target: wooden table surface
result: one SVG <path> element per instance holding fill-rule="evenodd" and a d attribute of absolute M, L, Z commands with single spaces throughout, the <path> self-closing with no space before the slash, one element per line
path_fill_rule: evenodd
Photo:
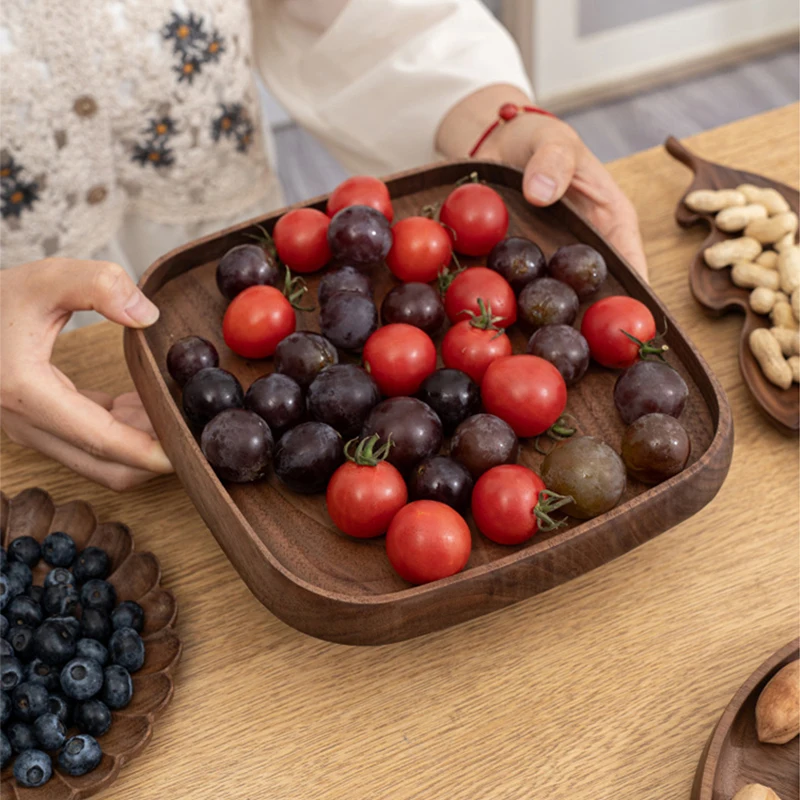
<path fill-rule="evenodd" d="M 688 171 L 658 148 L 612 163 L 609 168 L 639 210 L 653 285 L 720 378 L 733 409 L 737 441 L 730 473 L 717 498 L 696 516 L 615 562 L 556 589 L 498 613 L 406 643 L 376 648 L 346 647 L 312 639 L 279 622 L 248 593 L 174 477 L 162 478 L 130 494 L 118 495 L 87 482 L 45 458 L 2 441 L 2 489 L 9 495 L 34 484 L 51 491 L 57 503 L 80 497 L 94 504 L 102 520 L 122 519 L 133 528 L 137 549 L 152 549 L 164 568 L 163 583 L 176 593 L 184 651 L 173 702 L 157 724 L 151 745 L 100 798 L 119 800 L 207 799 L 246 800 L 372 799 L 457 800 L 669 800 L 688 797 L 698 757 L 717 718 L 738 686 L 769 654 L 797 635 L 800 555 L 798 544 L 798 443 L 782 437 L 763 420 L 742 384 L 736 360 L 741 317 L 708 320 L 690 296 L 686 270 L 705 233 L 677 229 L 672 210 L 691 178 Z M 700 155 L 798 185 L 798 105 L 694 136 L 686 143 Z M 130 388 L 118 328 L 105 323 L 62 336 L 55 362 L 82 387 L 118 392 Z"/>

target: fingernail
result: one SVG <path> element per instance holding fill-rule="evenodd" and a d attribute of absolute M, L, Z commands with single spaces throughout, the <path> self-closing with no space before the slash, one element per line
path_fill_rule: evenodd
<path fill-rule="evenodd" d="M 557 188 L 556 183 L 553 179 L 545 175 L 539 174 L 535 174 L 531 179 L 528 185 L 528 191 L 530 196 L 542 203 L 548 203 L 553 200 Z"/>
<path fill-rule="evenodd" d="M 153 324 L 159 318 L 159 310 L 141 291 L 137 289 L 131 300 L 124 310 L 128 317 L 137 323 L 145 326 Z"/>

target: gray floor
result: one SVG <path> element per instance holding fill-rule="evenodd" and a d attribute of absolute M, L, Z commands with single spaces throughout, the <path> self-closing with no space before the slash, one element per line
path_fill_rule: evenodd
<path fill-rule="evenodd" d="M 784 51 L 731 68 L 616 101 L 569 113 L 564 116 L 601 160 L 608 161 L 663 143 L 668 134 L 683 137 L 797 101 L 800 97 L 800 50 L 795 47 Z M 329 191 L 347 174 L 315 138 L 292 124 L 284 124 L 276 130 L 279 174 L 284 187 L 287 202 L 292 203 Z"/>

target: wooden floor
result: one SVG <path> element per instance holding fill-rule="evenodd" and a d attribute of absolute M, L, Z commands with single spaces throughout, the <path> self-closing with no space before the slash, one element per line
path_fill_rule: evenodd
<path fill-rule="evenodd" d="M 797 101 L 800 97 L 800 51 L 796 47 L 724 70 L 609 103 L 566 114 L 563 118 L 575 127 L 589 147 L 604 161 L 611 161 L 662 143 L 669 134 L 684 137 Z M 331 190 L 347 174 L 316 139 L 290 123 L 276 130 L 279 172 L 288 204 Z"/>

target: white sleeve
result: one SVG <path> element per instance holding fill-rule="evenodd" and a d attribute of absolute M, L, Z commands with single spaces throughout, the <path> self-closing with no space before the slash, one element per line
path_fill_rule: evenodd
<path fill-rule="evenodd" d="M 436 160 L 435 135 L 442 118 L 455 104 L 478 89 L 495 84 L 510 84 L 531 95 L 531 87 L 514 40 L 479 0 L 251 0 L 254 18 L 255 56 L 262 76 L 271 91 L 299 123 L 321 138 L 345 166 L 355 172 L 380 174 L 413 167 Z"/>

